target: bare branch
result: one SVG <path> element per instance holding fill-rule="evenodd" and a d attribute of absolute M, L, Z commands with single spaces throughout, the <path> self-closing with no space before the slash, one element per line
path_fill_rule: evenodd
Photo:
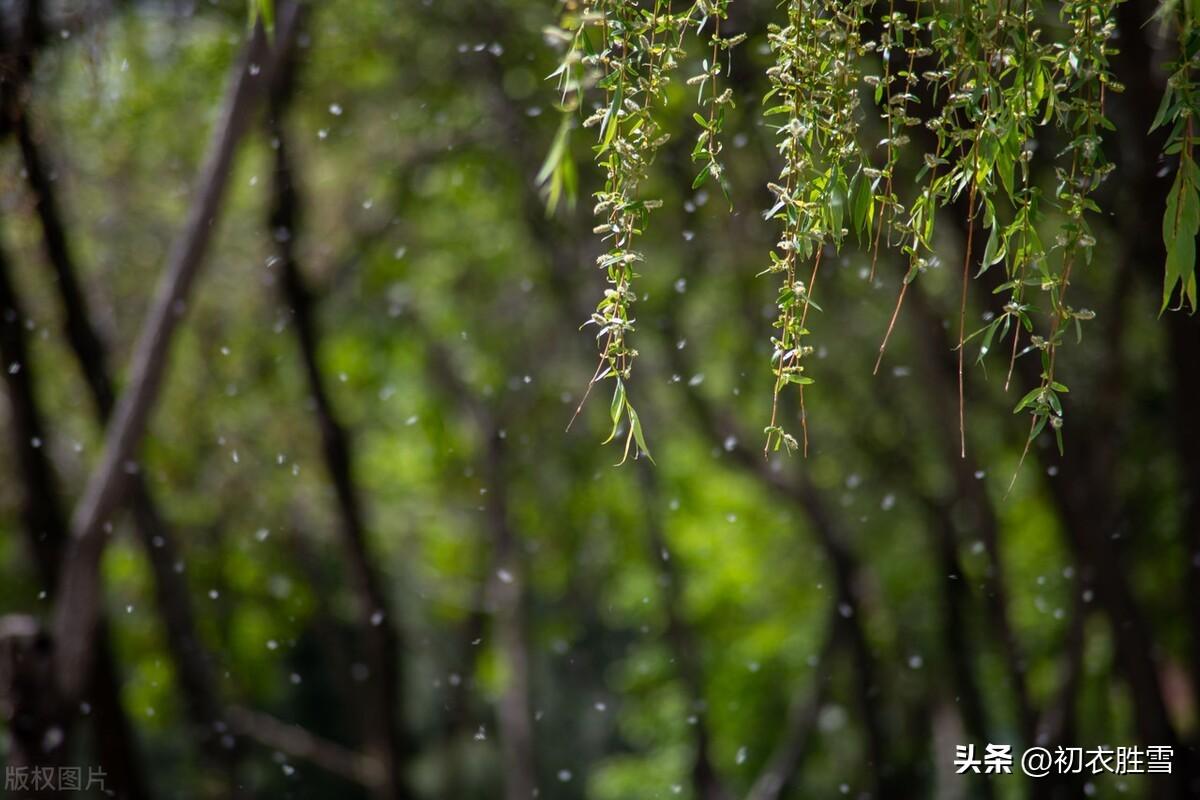
<path fill-rule="evenodd" d="M 260 744 L 296 759 L 307 761 L 329 772 L 360 784 L 374 791 L 387 784 L 386 772 L 383 764 L 375 757 L 358 753 L 341 745 L 319 737 L 299 726 L 281 721 L 265 713 L 238 707 L 229 707 L 225 713 L 235 731 Z"/>

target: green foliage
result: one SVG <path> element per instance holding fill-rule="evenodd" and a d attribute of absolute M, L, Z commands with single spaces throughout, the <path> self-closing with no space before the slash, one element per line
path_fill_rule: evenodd
<path fill-rule="evenodd" d="M 1185 364 L 1173 362 L 1157 290 L 1118 277 L 1141 244 L 1125 237 L 1140 215 L 1152 218 L 1147 246 L 1157 248 L 1162 205 L 1142 185 L 1061 183 L 1056 170 L 1106 169 L 1083 158 L 1093 82 L 1069 63 L 1082 6 L 1064 21 L 1057 2 L 812 4 L 824 42 L 803 41 L 803 58 L 838 59 L 845 13 L 864 16 L 846 85 L 807 71 L 781 92 L 833 105 L 832 93 L 854 92 L 860 105 L 851 119 L 800 109 L 818 149 L 789 156 L 791 113 L 762 114 L 775 62 L 766 22 L 788 27 L 788 4 L 745 0 L 723 7 L 719 48 L 714 1 L 697 8 L 650 116 L 667 140 L 631 195 L 663 206 L 635 222 L 637 326 L 624 345 L 642 351 L 636 377 L 609 373 L 577 425 L 611 447 L 567 447 L 561 426 L 578 403 L 592 342 L 573 333 L 610 274 L 591 261 L 611 249 L 571 200 L 604 189 L 611 152 L 596 153 L 608 70 L 580 43 L 561 94 L 541 82 L 558 61 L 544 39 L 570 46 L 586 8 L 571 3 L 551 32 L 552 3 L 439 1 L 403 14 L 379 0 L 314 3 L 296 96 L 286 122 L 304 210 L 293 240 L 319 319 L 319 362 L 335 410 L 352 435 L 351 465 L 366 517 L 368 551 L 394 607 L 404 678 L 397 715 L 416 747 L 406 763 L 414 798 L 494 799 L 508 771 L 497 705 L 522 677 L 505 651 L 487 589 L 497 581 L 493 521 L 507 521 L 518 563 L 539 793 L 556 799 L 702 797 L 693 784 L 701 740 L 730 797 L 743 797 L 789 733 L 789 717 L 819 691 L 803 757 L 784 798 L 876 797 L 875 774 L 905 775 L 900 796 L 981 795 L 979 778 L 947 778 L 945 736 L 1022 743 L 1008 647 L 993 623 L 995 588 L 1002 589 L 1037 713 L 1048 719 L 1068 686 L 1080 628 L 1076 745 L 1136 743 L 1141 709 L 1122 668 L 1125 653 L 1081 541 L 1111 542 L 1169 687 L 1194 666 L 1186 608 L 1190 563 Z M 274 150 L 257 120 L 238 159 L 207 271 L 189 308 L 139 468 L 177 537 L 179 586 L 187 593 L 224 702 L 261 711 L 357 753 L 362 745 L 362 617 L 321 440 L 264 219 Z M 71 246 L 118 382 L 170 242 L 186 217 L 208 127 L 221 92 L 247 34 L 241 4 L 200 4 L 192 15 L 116 5 L 95 34 L 53 37 L 32 87 L 35 133 L 54 165 Z M 228 797 L 227 777 L 201 757 L 155 596 L 154 573 L 128 514 L 117 515 L 106 555 L 104 599 L 127 707 L 156 796 Z M 102 441 L 69 346 L 16 146 L 0 158 L 7 203 L 0 236 L 25 302 L 37 395 L 48 423 L 43 442 L 68 511 Z M 968 298 L 968 338 L 973 449 L 965 463 L 945 435 L 954 424 L 938 354 L 953 357 L 967 197 L 976 188 L 971 276 L 1000 291 Z M 0 596 L 5 610 L 47 612 L 20 513 L 24 470 L 18 458 L 0 459 Z M 806 348 L 783 388 L 771 448 L 802 448 L 793 403 L 803 386 L 814 429 L 808 462 L 758 458 L 779 301 L 808 320 L 789 343 Z M 254 796 L 358 797 L 364 789 L 303 759 L 246 741 L 240 783 Z M 1102 151 L 1117 160 L 1146 139 L 1124 99 L 1108 95 Z M 1057 305 L 1070 310 L 1052 383 L 1019 369 L 1009 396 L 991 371 L 1039 363 Z M 791 160 L 812 176 L 803 214 L 762 219 Z M 788 229 L 810 244 L 790 288 L 784 271 L 755 278 Z M 875 677 L 861 689 L 848 637 L 827 657 L 829 624 L 857 625 Z M 898 325 L 879 376 L 866 374 L 899 289 L 917 326 Z M 1092 785 L 1101 800 L 1148 795 L 1137 776 L 1099 776 Z M 1045 421 L 1019 482 L 1003 496 L 1030 422 Z M 867 709 L 880 717 L 886 755 L 868 767 Z M 1072 413 L 1068 458 L 1056 456 L 1051 428 L 1061 409 Z M 1190 706 L 1174 688 L 1162 700 L 1186 737 Z M 1017 774 L 994 779 L 1000 796 L 1025 796 L 1032 783 Z M 1073 206 L 1101 246 L 1067 238 Z M 650 445 L 658 468 L 609 469 Z M 963 723 L 972 694 L 983 705 L 982 733 Z M 837 141 L 846 142 L 840 181 L 827 179 Z M 837 580 L 843 569 L 858 605 L 843 610 Z M 1062 508 L 1079 496 L 1095 514 L 1071 519 Z M 450 390 L 433 377 L 449 364 L 462 383 Z M 604 30 L 592 19 L 585 34 L 598 57 Z M 1076 346 L 1087 305 L 1103 310 Z M 502 467 L 487 471 L 491 442 L 506 450 Z M 642 148 L 631 122 L 612 134 Z M 962 652 L 975 692 L 959 684 Z M 1064 258 L 1075 258 L 1064 300 Z M 13 416 L 0 414 L 6 448 Z M 815 294 L 810 268 L 823 251 Z"/>
<path fill-rule="evenodd" d="M 574 210 L 578 189 L 578 179 L 574 160 L 570 156 L 570 139 L 575 120 L 570 114 L 564 114 L 550 149 L 535 180 L 542 187 L 548 215 L 554 213 L 565 198 L 568 209 Z"/>
<path fill-rule="evenodd" d="M 722 73 L 721 56 L 746 39 L 745 33 L 723 39 L 720 30 L 722 20 L 727 19 L 730 0 L 715 0 L 710 4 L 702 7 L 706 15 L 697 23 L 697 31 L 702 30 L 709 19 L 714 23 L 709 41 L 711 48 L 710 54 L 701 62 L 701 72 L 687 80 L 687 86 L 698 86 L 697 106 L 707 113 L 693 113 L 693 119 L 701 129 L 691 156 L 693 161 L 703 165 L 691 184 L 692 189 L 698 189 L 711 178 L 716 181 L 729 201 L 729 184 L 720 156 L 723 149 L 722 134 L 727 110 L 734 107 L 732 89 L 720 90 L 720 77 Z"/>
<path fill-rule="evenodd" d="M 569 44 L 563 62 L 551 76 L 558 79 L 565 109 L 581 108 L 584 91 L 594 85 L 604 97 L 599 109 L 582 121 L 584 128 L 598 128 L 595 158 L 605 177 L 604 188 L 596 192 L 593 212 L 601 222 L 593 230 L 610 248 L 596 260 L 609 286 L 585 326 L 595 325 L 601 360 L 587 387 L 610 377 L 618 382 L 613 404 L 613 432 L 606 441 L 613 441 L 623 420 L 629 426 L 624 450 L 627 457 L 632 443 L 636 443 L 636 453 L 649 455 L 638 415 L 626 395 L 623 382 L 629 379 L 638 352 L 628 342 L 636 324 L 631 309 L 636 300 L 636 265 L 645 261 L 634 240 L 643 232 L 650 211 L 661 206 L 661 200 L 644 198 L 640 190 L 658 150 L 670 139 L 657 116 L 672 73 L 685 53 L 682 39 L 694 25 L 698 30 L 707 18 L 708 3 L 697 2 L 684 13 L 672 13 L 668 3 L 657 0 L 647 9 L 627 0 L 587 0 L 576 14 L 568 14 L 554 37 Z M 711 157 L 702 174 L 720 177 L 719 146 L 713 139 L 721 130 L 716 115 L 706 121 Z M 541 181 L 551 180 L 549 195 L 555 197 L 556 170 L 543 166 Z M 714 116 L 729 98 L 715 96 L 709 103 Z M 723 4 L 715 9 L 717 24 L 724 13 Z M 708 68 L 715 87 L 717 64 Z M 714 53 L 721 44 L 718 33 L 714 33 Z M 547 159 L 547 164 L 561 163 L 562 156 Z"/>
<path fill-rule="evenodd" d="M 1200 229 L 1200 177 L 1194 157 L 1194 122 L 1200 111 L 1200 84 L 1197 79 L 1197 61 L 1200 57 L 1200 31 L 1196 19 L 1200 9 L 1194 0 L 1182 0 L 1161 6 L 1159 17 L 1165 22 L 1172 23 L 1178 30 L 1178 57 L 1167 66 L 1170 76 L 1151 130 L 1165 128 L 1170 131 L 1162 153 L 1168 156 L 1178 156 L 1176 175 L 1168 195 L 1163 220 L 1163 241 L 1167 252 L 1161 310 L 1165 311 L 1178 290 L 1180 307 L 1190 305 L 1193 314 L 1197 309 L 1197 282 L 1195 266 L 1195 238 Z"/>
<path fill-rule="evenodd" d="M 967 342 L 979 339 L 978 362 L 1003 344 L 1008 348 L 1007 389 L 1018 358 L 1032 353 L 1042 360 L 1040 382 L 1017 406 L 1031 414 L 1030 440 L 1049 425 L 1061 443 L 1063 412 L 1056 375 L 1057 352 L 1071 329 L 1078 339 L 1094 312 L 1066 301 L 1073 272 L 1089 263 L 1096 240 L 1088 218 L 1101 211 L 1093 196 L 1114 168 L 1104 155 L 1103 137 L 1113 127 L 1105 114 L 1105 96 L 1124 89 L 1110 69 L 1116 0 L 1070 0 L 1058 6 L 1056 23 L 1041 2 L 914 3 L 908 8 L 878 0 L 797 0 L 782 4 L 787 22 L 766 29 L 771 58 L 762 106 L 783 163 L 778 178 L 767 186 L 774 202 L 765 216 L 782 227 L 766 273 L 780 277 L 770 363 L 774 380 L 765 451 L 802 448 L 780 419 L 780 395 L 789 384 L 798 386 L 803 449 L 808 452 L 804 388 L 813 382 L 806 359 L 814 353 L 807 319 L 825 250 L 839 251 L 851 231 L 871 254 L 871 281 L 882 250 L 898 249 L 909 265 L 879 353 L 881 361 L 910 283 L 938 262 L 936 219 L 950 206 L 966 206 L 958 330 L 960 435 L 965 452 L 962 363 Z M 570 46 L 556 75 L 569 110 L 579 107 L 583 90 L 594 83 L 605 98 L 584 125 L 600 125 L 596 157 L 606 179 L 595 209 L 605 220 L 594 230 L 613 246 L 599 261 L 610 286 L 590 323 L 598 327 L 602 358 L 594 379 L 628 376 L 636 351 L 628 345 L 635 266 L 644 258 L 630 243 L 646 229 L 648 211 L 658 205 L 637 193 L 666 135 L 655 111 L 694 15 L 714 20 L 707 51 L 689 85 L 698 87 L 694 120 L 701 130 L 691 157 L 702 166 L 690 189 L 716 177 L 727 197 L 726 171 L 719 158 L 733 92 L 720 89 L 721 53 L 744 38 L 719 35 L 727 3 L 696 3 L 684 15 L 672 15 L 663 3 L 614 2 L 585 3 L 555 35 Z M 1181 158 L 1162 231 L 1168 252 L 1163 307 L 1178 286 L 1182 302 L 1195 304 L 1194 239 L 1200 227 L 1200 183 L 1192 156 L 1192 65 L 1197 49 L 1188 3 L 1175 7 L 1182 51 L 1156 124 L 1173 127 L 1166 153 Z M 968 284 L 999 264 L 1006 274 L 992 292 L 1007 299 L 973 334 L 967 331 Z M 553 208 L 567 183 L 561 131 L 539 176 Z M 873 148 L 862 145 L 860 96 L 865 85 L 878 108 L 885 134 Z M 910 192 L 897 179 L 916 136 L 922 153 Z M 1065 143 L 1056 155 L 1036 156 L 1046 128 Z M 1056 172 L 1049 203 L 1036 173 L 1039 159 Z M 877 40 L 863 38 L 867 29 L 878 30 Z"/>
<path fill-rule="evenodd" d="M 862 175 L 865 160 L 858 147 L 858 58 L 864 50 L 859 33 L 866 3 L 814 0 L 789 4 L 787 26 L 772 26 L 767 35 L 776 63 L 767 73 L 772 87 L 763 98 L 764 116 L 776 123 L 777 149 L 785 162 L 777 182 L 767 185 L 776 201 L 765 217 L 779 221 L 783 230 L 765 273 L 780 275 L 784 281 L 778 290 L 776 327 L 780 333 L 772 338 L 771 366 L 775 377 L 771 418 L 766 430 L 765 451 L 797 448 L 796 440 L 777 423 L 780 392 L 790 383 L 799 386 L 804 450 L 807 454 L 807 423 L 803 408 L 803 388 L 814 380 L 805 373 L 804 359 L 814 351 L 806 341 L 809 309 L 821 310 L 811 299 L 826 244 L 841 245 L 847 221 L 861 233 L 870 216 L 871 191 Z M 811 262 L 807 284 L 801 277 L 801 268 Z M 852 198 L 850 185 L 854 185 L 858 195 Z"/>

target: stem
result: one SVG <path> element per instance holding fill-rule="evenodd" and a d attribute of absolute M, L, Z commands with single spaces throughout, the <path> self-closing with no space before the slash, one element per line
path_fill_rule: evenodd
<path fill-rule="evenodd" d="M 810 303 L 810 299 L 813 292 L 823 253 L 823 247 L 818 247 L 806 292 L 800 320 L 800 328 L 804 327 Z M 808 436 L 807 421 L 804 402 L 804 385 L 799 385 L 799 393 L 801 412 L 801 423 L 803 439 L 803 455 L 807 458 L 808 448 Z"/>
<path fill-rule="evenodd" d="M 975 224 L 975 205 L 977 183 L 973 181 L 970 189 L 968 203 L 968 225 L 963 264 L 960 306 L 959 331 L 957 350 L 958 359 L 957 370 L 958 376 L 959 426 L 961 457 L 966 458 L 965 425 L 964 369 L 964 356 L 965 320 L 967 300 L 967 293 Z M 977 162 L 978 141 L 975 148 L 975 159 Z"/>
<path fill-rule="evenodd" d="M 883 80 L 886 94 L 886 104 L 889 130 L 886 154 L 887 164 L 887 175 L 884 194 L 886 199 L 880 211 L 880 216 L 872 248 L 873 252 L 868 282 L 874 281 L 879 251 L 880 240 L 892 194 L 892 172 L 894 168 L 894 148 L 893 143 L 896 131 L 895 122 L 895 110 L 892 106 L 892 96 L 890 74 L 890 45 L 885 51 Z M 888 23 L 890 30 L 894 20 L 894 0 L 889 0 Z M 909 73 L 911 73 L 914 52 L 910 51 Z M 900 112 L 903 117 L 903 107 Z"/>

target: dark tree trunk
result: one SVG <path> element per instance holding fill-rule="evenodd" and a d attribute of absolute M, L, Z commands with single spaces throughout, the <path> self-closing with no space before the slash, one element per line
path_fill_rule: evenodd
<path fill-rule="evenodd" d="M 295 254 L 295 241 L 299 233 L 299 199 L 283 122 L 292 89 L 294 65 L 290 60 L 282 65 L 271 87 L 269 131 L 275 156 L 274 192 L 269 224 L 277 259 L 281 297 L 289 313 L 299 347 L 303 368 L 321 437 L 324 464 L 335 491 L 343 546 L 359 602 L 359 625 L 370 673 L 367 681 L 370 698 L 362 709 L 367 745 L 385 766 L 387 779 L 378 792 L 380 797 L 394 798 L 406 796 L 402 774 L 402 760 L 412 747 L 406 742 L 399 719 L 401 679 L 397 625 L 384 586 L 384 579 L 370 553 L 364 515 L 354 481 L 350 436 L 337 417 L 320 370 L 318 337 L 314 299 L 301 273 Z"/>
<path fill-rule="evenodd" d="M 52 665 L 53 649 L 51 640 L 34 618 L 22 615 L 0 616 L 0 718 L 7 728 L 9 749 L 6 755 L 6 786 L 16 800 L 38 800 L 59 796 L 58 790 L 46 788 L 38 778 L 37 770 L 55 770 L 66 765 L 67 749 L 65 739 L 67 721 L 54 691 Z"/>
<path fill-rule="evenodd" d="M 666 639 L 690 698 L 692 711 L 695 715 L 695 750 L 691 773 L 694 796 L 699 800 L 727 800 L 729 795 L 709 754 L 711 734 L 709 726 L 699 639 L 683 614 L 681 597 L 683 590 L 681 574 L 669 552 L 663 528 L 662 507 L 663 501 L 654 468 L 643 462 L 640 466 L 640 477 L 645 498 L 648 553 L 652 567 L 659 573 L 663 607 L 667 621 Z"/>
<path fill-rule="evenodd" d="M 0 248 L 0 361 L 9 399 L 11 444 L 22 481 L 21 516 L 28 535 L 45 596 L 54 596 L 61 583 L 61 566 L 67 529 L 52 470 L 46 451 L 45 430 L 36 401 L 32 366 L 26 339 L 26 321 L 12 281 L 5 253 Z M 87 675 L 84 699 L 92 704 L 97 738 L 102 744 L 99 754 L 115 789 L 121 797 L 136 798 L 145 797 L 138 770 L 131 729 L 120 702 L 119 684 L 105 638 Z M 74 706 L 58 695 L 56 687 L 48 703 L 64 708 Z M 8 700 L 15 708 L 42 701 L 15 697 Z M 97 635 L 107 636 L 102 612 L 97 608 Z M 57 641 L 48 650 L 57 658 L 60 651 Z M 63 716 L 62 730 L 64 737 L 68 734 L 67 716 Z"/>
<path fill-rule="evenodd" d="M 56 664 L 60 689 L 69 699 L 81 694 L 93 652 L 100 592 L 99 567 L 106 541 L 105 527 L 130 487 L 130 462 L 134 464 L 168 366 L 170 347 L 213 235 L 237 148 L 274 72 L 294 43 L 299 11 L 296 3 L 280 3 L 277 28 L 269 44 L 261 25 L 255 28 L 251 40 L 236 67 L 220 120 L 217 124 L 186 225 L 173 246 L 149 312 L 140 331 L 131 364 L 129 384 L 114 407 L 100 460 L 90 475 L 72 518 L 71 534 L 63 567 L 63 580 L 55 597 L 54 628 L 58 656 Z"/>
<path fill-rule="evenodd" d="M 130 477 L 130 502 L 135 528 L 153 570 L 157 608 L 164 620 L 170 654 L 180 680 L 183 700 L 197 741 L 213 763 L 229 774 L 231 783 L 235 783 L 235 750 L 232 739 L 222 733 L 226 728 L 211 671 L 210 658 L 199 641 L 185 578 L 174 571 L 179 559 L 173 531 L 169 529 L 142 476 L 136 475 Z M 108 362 L 107 350 L 95 329 L 68 244 L 68 238 L 57 203 L 53 180 L 33 132 L 26 103 L 15 123 L 27 180 L 42 228 L 45 253 L 53 270 L 64 319 L 66 337 L 83 375 L 99 420 L 107 424 L 114 405 L 113 383 L 106 366 Z"/>

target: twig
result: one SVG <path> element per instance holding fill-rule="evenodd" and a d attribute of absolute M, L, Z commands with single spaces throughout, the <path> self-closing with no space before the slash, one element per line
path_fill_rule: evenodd
<path fill-rule="evenodd" d="M 226 708 L 226 715 L 235 731 L 262 745 L 296 759 L 305 760 L 329 772 L 374 790 L 387 784 L 386 770 L 377 758 L 356 752 L 339 744 L 322 738 L 299 726 L 281 721 L 265 713 L 238 707 Z"/>

